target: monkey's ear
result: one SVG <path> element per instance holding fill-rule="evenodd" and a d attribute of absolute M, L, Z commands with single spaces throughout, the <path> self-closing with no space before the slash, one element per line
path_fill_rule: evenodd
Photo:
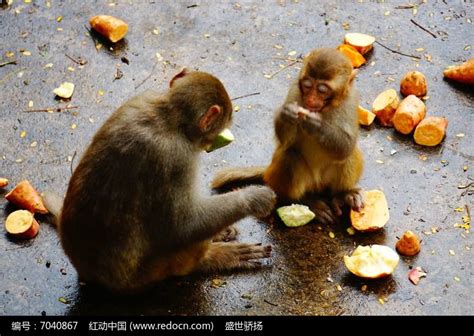
<path fill-rule="evenodd" d="M 353 69 L 352 72 L 349 77 L 349 84 L 350 86 L 353 82 L 353 81 L 358 73 L 360 71 L 357 69 Z"/>
<path fill-rule="evenodd" d="M 199 127 L 202 132 L 207 132 L 217 120 L 221 117 L 222 113 L 222 108 L 218 105 L 212 105 L 208 110 L 199 120 Z"/>
<path fill-rule="evenodd" d="M 171 79 L 169 84 L 170 88 L 171 88 L 175 80 L 176 80 L 185 76 L 189 73 L 188 69 L 185 67 L 184 67 L 180 70 L 181 71 L 172 77 L 174 78 Z"/>

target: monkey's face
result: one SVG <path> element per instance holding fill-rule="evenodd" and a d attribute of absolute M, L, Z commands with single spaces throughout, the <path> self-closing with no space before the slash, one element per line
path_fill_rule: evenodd
<path fill-rule="evenodd" d="M 351 73 L 352 67 L 348 59 L 341 53 L 335 49 L 324 48 L 326 49 L 317 49 L 308 54 L 304 61 L 304 65 L 300 74 L 299 86 L 304 107 L 312 112 L 325 112 L 325 107 L 332 106 L 339 101 L 347 93 L 347 88 L 351 81 Z"/>
<path fill-rule="evenodd" d="M 300 89 L 302 93 L 303 103 L 304 107 L 311 112 L 321 112 L 331 99 L 333 95 L 333 90 L 326 81 L 316 80 L 309 77 L 304 77 L 300 82 Z"/>

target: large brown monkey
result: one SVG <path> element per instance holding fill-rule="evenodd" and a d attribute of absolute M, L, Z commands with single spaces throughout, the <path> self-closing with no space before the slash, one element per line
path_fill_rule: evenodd
<path fill-rule="evenodd" d="M 353 85 L 355 74 L 348 59 L 336 49 L 323 48 L 314 50 L 306 56 L 298 78 L 291 86 L 284 104 L 277 112 L 275 119 L 275 130 L 278 143 L 269 167 L 231 168 L 219 172 L 212 183 L 213 188 L 220 188 L 230 183 L 262 180 L 276 192 L 279 197 L 288 200 L 309 202 L 315 212 L 319 221 L 325 223 L 335 222 L 342 213 L 341 207 L 346 204 L 357 211 L 363 207 L 363 199 L 359 189 L 355 188 L 363 170 L 363 156 L 357 145 L 359 130 L 357 118 L 358 94 Z M 329 204 L 316 196 L 329 193 L 330 200 Z"/>
<path fill-rule="evenodd" d="M 150 92 L 132 98 L 110 116 L 94 137 L 71 178 L 61 211 L 61 201 L 51 193 L 44 196 L 47 207 L 56 215 L 60 214 L 58 228 L 63 248 L 77 270 L 80 279 L 100 284 L 114 291 L 127 293 L 141 290 L 154 282 L 169 276 L 183 275 L 196 271 L 214 271 L 257 267 L 256 259 L 270 257 L 271 247 L 254 244 L 216 242 L 211 239 L 222 230 L 246 216 L 253 215 L 260 217 L 268 215 L 275 204 L 275 194 L 270 188 L 253 186 L 234 192 L 208 197 L 198 195 L 194 184 L 199 153 L 210 145 L 216 137 L 231 122 L 232 106 L 226 91 L 218 79 L 206 73 L 182 71 L 171 80 L 169 91 L 163 95 Z"/>

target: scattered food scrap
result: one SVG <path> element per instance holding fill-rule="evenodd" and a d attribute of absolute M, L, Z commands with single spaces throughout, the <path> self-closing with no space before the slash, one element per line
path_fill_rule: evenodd
<path fill-rule="evenodd" d="M 128 31 L 128 24 L 120 19 L 112 16 L 106 15 L 98 15 L 90 18 L 89 22 L 92 28 L 96 31 L 101 35 L 109 40 L 114 43 L 124 38 Z"/>
<path fill-rule="evenodd" d="M 74 84 L 69 82 L 63 82 L 59 87 L 53 90 L 53 93 L 62 98 L 63 98 L 67 99 L 71 97 L 74 91 Z"/>
<path fill-rule="evenodd" d="M 421 267 L 420 268 L 419 266 L 409 271 L 408 276 L 409 280 L 415 285 L 417 285 L 422 277 L 426 277 L 427 274 L 423 271 Z"/>
<path fill-rule="evenodd" d="M 3 188 L 7 186 L 9 182 L 10 181 L 6 178 L 0 178 L 0 188 Z"/>
<path fill-rule="evenodd" d="M 227 282 L 219 278 L 214 278 L 213 280 L 212 278 L 211 287 L 213 288 L 217 288 L 225 286 Z"/>
<path fill-rule="evenodd" d="M 401 254 L 405 256 L 413 256 L 419 253 L 420 249 L 420 242 L 417 236 L 411 231 L 406 231 L 401 238 L 396 244 L 396 250 Z"/>

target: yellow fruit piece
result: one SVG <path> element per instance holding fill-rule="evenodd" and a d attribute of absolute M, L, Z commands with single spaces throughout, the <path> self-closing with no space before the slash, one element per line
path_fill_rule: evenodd
<path fill-rule="evenodd" d="M 387 246 L 379 245 L 374 245 L 370 246 L 358 246 L 351 256 L 344 256 L 344 262 L 349 271 L 355 275 L 364 278 L 378 278 L 390 275 L 395 269 L 399 261 L 399 257 L 397 253 Z"/>

